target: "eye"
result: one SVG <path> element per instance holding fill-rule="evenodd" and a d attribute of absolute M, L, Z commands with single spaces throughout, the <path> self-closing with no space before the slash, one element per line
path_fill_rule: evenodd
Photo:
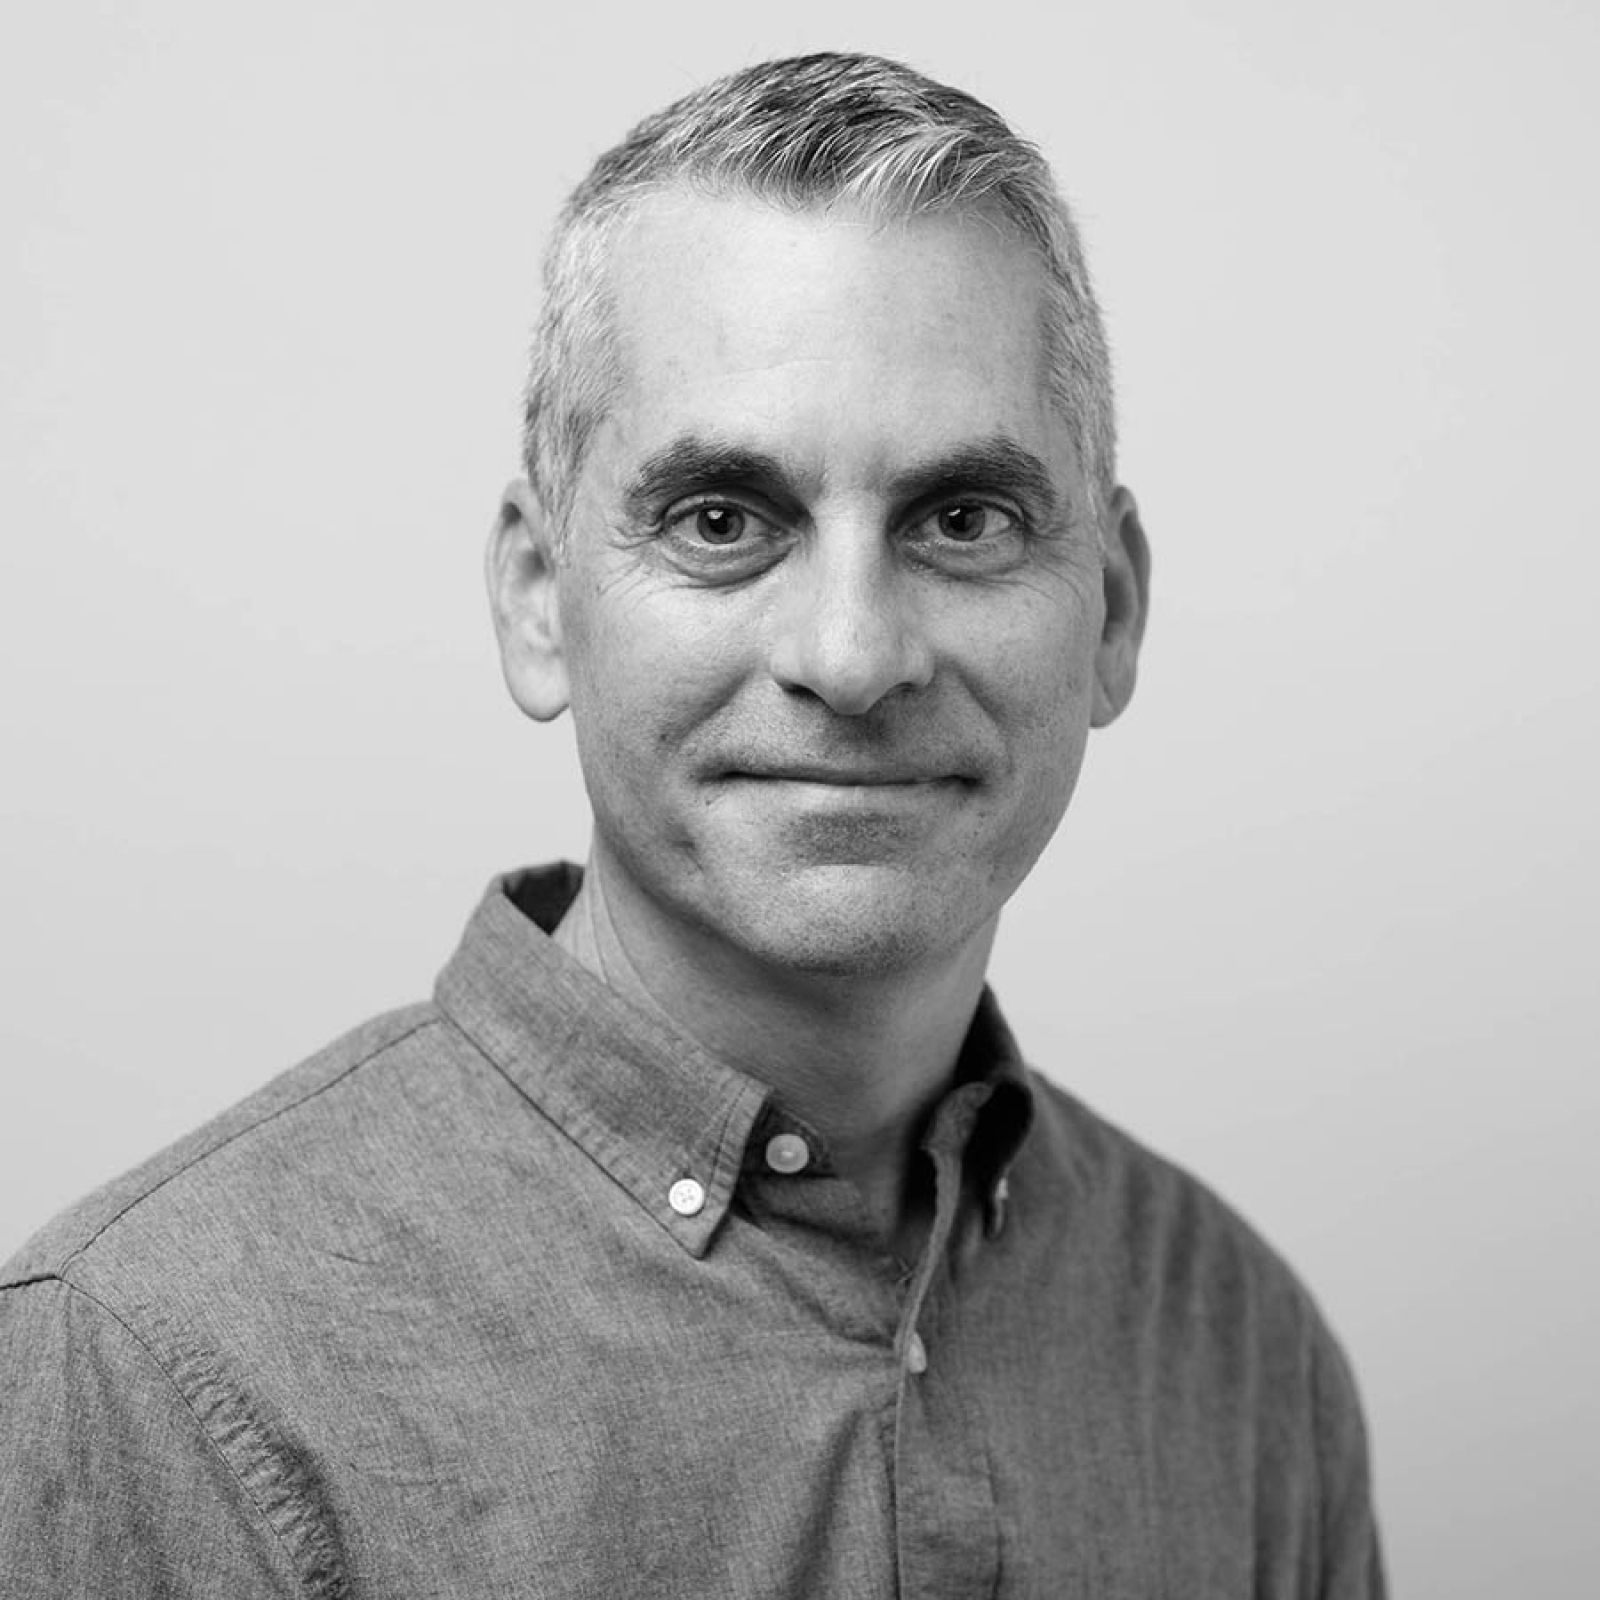
<path fill-rule="evenodd" d="M 749 520 L 747 513 L 734 505 L 702 505 L 694 512 L 693 533 L 708 545 L 725 546 L 736 544 L 746 533 Z"/>
<path fill-rule="evenodd" d="M 760 535 L 771 532 L 771 523 L 750 509 L 728 501 L 707 499 L 682 505 L 668 514 L 663 521 L 663 529 L 676 544 L 697 550 L 724 549 L 756 543 Z"/>
<path fill-rule="evenodd" d="M 1016 544 L 1028 530 L 1021 514 L 985 500 L 952 500 L 923 515 L 912 530 L 914 540 L 926 546 L 976 546 L 995 547 Z"/>
<path fill-rule="evenodd" d="M 965 543 L 975 542 L 993 530 L 993 525 L 1005 520 L 1003 514 L 984 504 L 973 502 L 961 502 L 944 507 L 935 514 L 935 522 L 940 534 L 947 538 Z"/>
<path fill-rule="evenodd" d="M 1017 567 L 1028 558 L 1030 526 L 1023 512 L 1000 502 L 975 498 L 952 498 L 920 512 L 906 531 L 907 547 L 916 559 L 951 575 L 998 576 Z"/>
<path fill-rule="evenodd" d="M 709 495 L 703 499 L 682 501 L 667 512 L 656 531 L 663 554 L 685 571 L 731 580 L 757 573 L 782 555 L 787 544 L 781 522 L 748 505 Z"/>

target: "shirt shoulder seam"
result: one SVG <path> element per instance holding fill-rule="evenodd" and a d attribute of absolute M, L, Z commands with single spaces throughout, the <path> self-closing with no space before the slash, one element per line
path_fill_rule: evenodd
<path fill-rule="evenodd" d="M 236 1141 L 265 1127 L 279 1118 L 306 1105 L 343 1082 L 353 1074 L 422 1031 L 441 1024 L 443 1019 L 436 1013 L 422 1018 L 393 1038 L 386 1040 L 352 1062 L 330 1079 L 261 1117 L 254 1119 L 198 1152 L 154 1183 L 133 1195 L 65 1256 L 54 1270 L 40 1275 L 58 1277 L 64 1282 L 70 1282 L 67 1275 L 72 1266 L 105 1234 L 132 1211 L 167 1185 Z"/>

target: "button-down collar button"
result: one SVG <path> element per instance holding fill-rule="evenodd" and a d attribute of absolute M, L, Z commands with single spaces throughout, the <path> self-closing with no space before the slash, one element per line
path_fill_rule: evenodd
<path fill-rule="evenodd" d="M 926 1348 L 919 1334 L 913 1331 L 907 1343 L 905 1355 L 905 1364 L 908 1371 L 916 1377 L 926 1372 L 928 1363 Z"/>
<path fill-rule="evenodd" d="M 700 1212 L 705 1203 L 705 1190 L 699 1182 L 691 1178 L 683 1178 L 673 1183 L 668 1193 L 668 1201 L 674 1212 L 681 1216 L 693 1216 Z"/>
<path fill-rule="evenodd" d="M 790 1133 L 780 1133 L 769 1139 L 765 1149 L 765 1158 L 768 1166 L 777 1173 L 791 1175 L 801 1171 L 810 1163 L 811 1155 L 807 1142 L 798 1135 Z"/>

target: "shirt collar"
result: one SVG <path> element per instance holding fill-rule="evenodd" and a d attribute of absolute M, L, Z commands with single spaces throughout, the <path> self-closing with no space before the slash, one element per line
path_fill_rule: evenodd
<path fill-rule="evenodd" d="M 535 1106 L 617 1181 L 692 1256 L 704 1255 L 730 1205 L 753 1131 L 771 1123 L 771 1090 L 628 1003 L 549 937 L 579 890 L 581 869 L 562 863 L 505 875 L 492 882 L 435 988 L 440 1008 Z M 925 1140 L 959 1146 L 986 1202 L 991 1234 L 1004 1217 L 1005 1175 L 1031 1122 L 1032 1098 L 1025 1068 L 991 994 L 985 990 L 958 1063 L 957 1083 L 936 1110 Z"/>
<path fill-rule="evenodd" d="M 1032 1125 L 1034 1101 L 1027 1067 L 992 991 L 985 986 L 958 1060 L 955 1086 L 937 1108 L 922 1143 L 931 1153 L 942 1146 L 961 1150 L 968 1180 L 984 1203 L 986 1231 L 993 1238 L 1004 1226 L 1009 1191 L 1008 1173 Z"/>

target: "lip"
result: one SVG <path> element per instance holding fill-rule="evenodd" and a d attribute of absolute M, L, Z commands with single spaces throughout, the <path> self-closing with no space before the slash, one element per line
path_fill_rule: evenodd
<path fill-rule="evenodd" d="M 800 764 L 776 768 L 736 769 L 726 774 L 729 780 L 768 783 L 787 783 L 844 788 L 912 788 L 967 782 L 961 774 L 893 766 L 858 768 L 811 764 Z"/>

